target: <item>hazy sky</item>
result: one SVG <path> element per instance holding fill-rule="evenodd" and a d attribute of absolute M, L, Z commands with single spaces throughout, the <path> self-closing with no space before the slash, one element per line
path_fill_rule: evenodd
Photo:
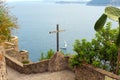
<path fill-rule="evenodd" d="M 42 0 L 5 0 L 10 2 L 19 1 L 44 1 Z M 53 0 L 54 1 L 80 1 L 78 0 Z M 91 1 L 89 0 L 80 0 L 82 1 Z M 52 0 L 50 0 L 51 2 Z M 46 1 L 47 0 L 45 0 L 45 1 Z M 49 1 L 49 0 L 48 0 L 48 1 Z"/>
<path fill-rule="evenodd" d="M 42 1 L 40 0 L 5 0 L 10 2 L 19 1 Z"/>

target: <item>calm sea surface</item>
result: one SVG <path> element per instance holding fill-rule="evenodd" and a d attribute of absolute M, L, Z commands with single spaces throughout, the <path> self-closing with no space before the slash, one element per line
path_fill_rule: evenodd
<path fill-rule="evenodd" d="M 60 47 L 63 47 L 64 45 L 64 41 L 68 42 L 67 43 L 67 49 L 62 51 L 65 53 L 74 53 L 73 50 L 73 45 L 75 40 L 84 38 L 90 41 L 93 37 L 94 38 L 95 31 L 94 30 L 94 24 L 104 11 L 105 6 L 87 6 L 84 4 L 56 4 L 52 3 L 48 4 L 49 3 L 31 2 L 18 2 L 20 3 L 15 2 L 13 3 L 8 3 L 9 6 L 13 8 L 10 9 L 13 15 L 14 14 L 18 19 L 18 21 L 19 29 L 15 31 L 15 36 L 16 34 L 19 38 L 19 47 L 22 51 L 23 50 L 25 49 L 29 51 L 30 59 L 35 62 L 36 60 L 37 62 L 40 57 L 40 53 L 43 52 L 45 53 L 50 49 L 56 50 L 56 34 L 49 34 L 49 31 L 53 31 L 56 30 L 56 24 L 58 24 L 60 25 L 60 29 L 65 29 L 66 31 L 60 33 Z M 114 27 L 116 27 L 115 25 Z"/>

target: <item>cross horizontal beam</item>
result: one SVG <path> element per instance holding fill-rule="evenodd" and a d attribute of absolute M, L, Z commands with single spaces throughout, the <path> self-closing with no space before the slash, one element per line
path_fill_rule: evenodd
<path fill-rule="evenodd" d="M 61 30 L 57 31 L 50 31 L 49 34 L 60 32 L 64 32 L 66 30 Z"/>

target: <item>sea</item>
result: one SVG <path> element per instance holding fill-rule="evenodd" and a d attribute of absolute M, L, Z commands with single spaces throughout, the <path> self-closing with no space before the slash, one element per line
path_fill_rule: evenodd
<path fill-rule="evenodd" d="M 56 25 L 59 24 L 60 31 L 61 30 L 66 30 L 64 31 L 59 33 L 59 38 L 60 48 L 64 47 L 64 43 L 65 41 L 67 45 L 66 49 L 59 49 L 66 54 L 75 54 L 74 50 L 73 52 L 73 47 L 75 40 L 79 39 L 79 40 L 83 39 L 87 39 L 87 41 L 91 41 L 91 39 L 95 37 L 95 33 L 94 26 L 95 23 L 98 19 L 104 12 L 104 10 L 106 6 L 89 6 L 85 4 L 67 4 L 49 3 L 45 3 L 33 1 L 34 2 L 10 2 L 6 4 L 10 7 L 9 11 L 11 12 L 10 14 L 15 16 L 17 19 L 17 23 L 19 27 L 17 30 L 14 30 L 13 34 L 19 37 L 19 46 L 20 50 L 25 50 L 29 51 L 29 57 L 31 61 L 35 62 L 39 61 L 41 53 L 47 54 L 45 53 L 51 49 L 53 49 L 56 53 L 56 33 L 50 34 L 48 33 L 51 31 L 55 31 L 56 29 Z M 112 28 L 116 28 L 117 26 L 117 22 L 113 22 L 113 24 Z"/>

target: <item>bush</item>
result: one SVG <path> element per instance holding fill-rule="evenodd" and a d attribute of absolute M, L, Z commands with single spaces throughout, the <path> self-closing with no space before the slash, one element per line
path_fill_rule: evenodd
<path fill-rule="evenodd" d="M 73 55 L 72 58 L 70 58 L 69 62 L 71 67 L 74 68 L 76 66 L 80 66 L 82 62 L 78 59 L 80 59 L 78 55 Z"/>
<path fill-rule="evenodd" d="M 90 41 L 85 40 L 87 39 L 77 40 L 76 40 L 74 44 L 74 50 L 77 54 L 69 61 L 72 63 L 69 63 L 73 66 L 80 65 L 84 62 L 89 63 L 87 64 L 91 64 L 97 67 L 100 67 L 101 68 L 115 73 L 115 70 L 117 58 L 117 51 L 118 49 L 116 45 L 115 44 L 116 38 L 118 31 L 118 29 L 111 29 L 111 24 L 112 23 L 108 22 L 105 27 L 105 28 L 102 29 L 102 31 L 96 33 L 95 38 L 94 38 Z"/>
<path fill-rule="evenodd" d="M 54 55 L 54 51 L 51 49 L 47 52 L 46 56 L 45 53 L 42 52 L 40 57 L 39 61 L 47 59 L 49 59 Z"/>
<path fill-rule="evenodd" d="M 25 64 L 29 64 L 29 61 L 24 61 L 21 63 Z"/>
<path fill-rule="evenodd" d="M 15 16 L 11 15 L 9 9 L 4 0 L 0 0 L 0 43 L 4 42 L 5 41 L 9 41 L 11 38 L 12 34 L 12 30 L 16 29 L 17 27 L 17 21 Z"/>

